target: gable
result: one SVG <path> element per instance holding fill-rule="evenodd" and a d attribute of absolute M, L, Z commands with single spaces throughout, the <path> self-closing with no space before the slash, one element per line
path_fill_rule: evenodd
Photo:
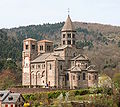
<path fill-rule="evenodd" d="M 81 60 L 86 61 L 84 60 L 88 61 L 89 60 L 87 56 L 80 54 L 79 55 L 75 57 L 72 59 L 70 60 L 78 60 L 83 61 Z"/>
<path fill-rule="evenodd" d="M 96 67 L 95 69 L 95 65 L 90 65 L 87 69 L 88 71 L 93 72 L 97 72 Z"/>

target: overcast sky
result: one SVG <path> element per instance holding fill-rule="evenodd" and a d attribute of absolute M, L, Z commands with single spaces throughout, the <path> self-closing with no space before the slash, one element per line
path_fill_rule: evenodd
<path fill-rule="evenodd" d="M 70 9 L 70 13 L 71 19 L 74 21 L 91 22 L 97 23 L 110 24 L 120 26 L 120 0 L 0 0 L 0 28 L 9 28 L 14 27 L 25 26 L 33 24 L 35 24 L 52 23 L 65 21 L 68 13 L 67 11 L 69 7 Z"/>

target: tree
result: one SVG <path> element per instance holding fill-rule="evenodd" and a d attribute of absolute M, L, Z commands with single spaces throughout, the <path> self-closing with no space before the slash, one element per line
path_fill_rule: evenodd
<path fill-rule="evenodd" d="M 118 47 L 120 47 L 120 40 L 118 43 Z"/>
<path fill-rule="evenodd" d="M 118 87 L 120 88 L 120 73 L 116 73 L 113 77 L 113 80 L 114 82 L 117 86 Z"/>

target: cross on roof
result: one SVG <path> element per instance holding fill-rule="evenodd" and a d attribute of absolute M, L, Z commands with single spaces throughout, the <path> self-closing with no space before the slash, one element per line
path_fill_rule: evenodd
<path fill-rule="evenodd" d="M 68 16 L 70 13 L 70 9 L 68 7 Z"/>

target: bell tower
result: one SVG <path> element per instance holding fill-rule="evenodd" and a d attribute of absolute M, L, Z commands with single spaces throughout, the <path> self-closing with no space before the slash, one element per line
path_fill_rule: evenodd
<path fill-rule="evenodd" d="M 29 38 L 27 40 L 26 38 L 23 42 L 23 46 L 22 59 L 22 85 L 25 86 L 30 86 L 31 84 L 31 75 L 30 68 L 31 70 L 30 65 L 30 61 L 34 59 L 37 55 L 37 41 L 35 39 Z"/>
<path fill-rule="evenodd" d="M 76 31 L 72 21 L 71 20 L 70 16 L 68 15 L 67 19 L 61 31 L 62 32 L 61 39 L 61 44 L 64 45 L 70 45 L 75 46 L 76 42 L 76 37 L 75 39 L 76 33 Z"/>

